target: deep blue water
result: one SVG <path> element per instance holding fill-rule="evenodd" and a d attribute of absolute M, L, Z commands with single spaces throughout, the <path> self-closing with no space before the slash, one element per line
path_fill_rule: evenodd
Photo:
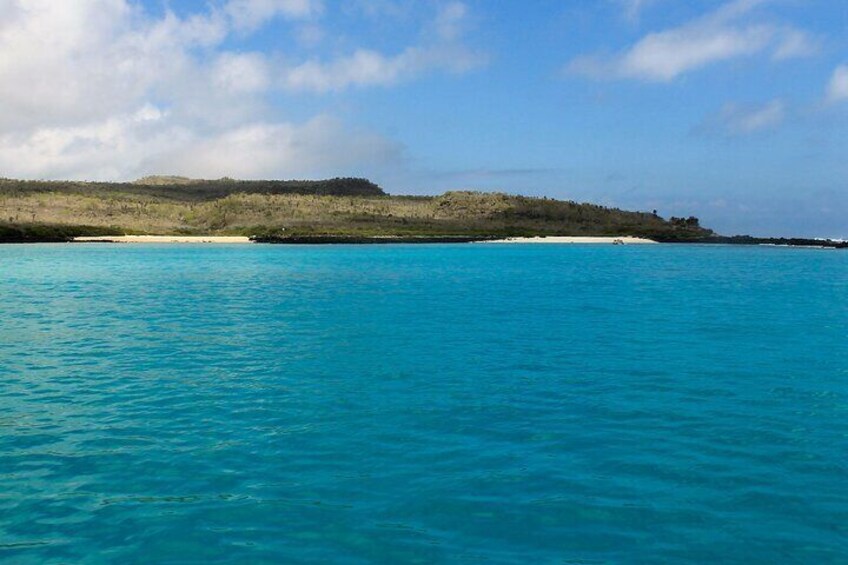
<path fill-rule="evenodd" d="M 657 563 L 848 563 L 848 252 L 755 247 L 485 246 L 180 246 L 38 245 L 0 247 L 0 560 L 16 563 L 250 562 L 257 563 Z"/>

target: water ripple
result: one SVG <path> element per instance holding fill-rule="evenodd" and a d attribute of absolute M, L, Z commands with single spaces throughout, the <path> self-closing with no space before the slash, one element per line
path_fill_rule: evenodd
<path fill-rule="evenodd" d="M 181 562 L 279 562 L 420 563 L 470 561 L 505 563 L 713 562 L 848 562 L 848 389 L 848 262 L 844 253 L 736 247 L 427 246 L 423 247 L 136 247 L 0 246 L 0 559 L 14 563 Z"/>

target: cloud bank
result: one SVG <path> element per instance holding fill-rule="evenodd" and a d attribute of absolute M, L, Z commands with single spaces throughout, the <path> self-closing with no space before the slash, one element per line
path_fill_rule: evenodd
<path fill-rule="evenodd" d="M 189 176 L 310 177 L 346 173 L 363 173 L 388 161 L 401 161 L 402 147 L 374 133 L 352 127 L 324 112 L 292 121 L 274 101 L 283 92 L 317 92 L 387 84 L 413 79 L 425 72 L 465 72 L 482 60 L 463 44 L 462 31 L 468 8 L 460 2 L 445 4 L 431 14 L 429 41 L 410 44 L 394 55 L 360 47 L 331 61 L 298 61 L 296 55 L 273 59 L 265 52 L 237 47 L 274 20 L 295 38 L 299 26 L 318 22 L 328 10 L 320 0 L 229 0 L 183 16 L 168 10 L 155 16 L 131 0 L 6 0 L 0 1 L 0 164 L 0 177 L 122 180 L 154 173 L 184 174 Z"/>

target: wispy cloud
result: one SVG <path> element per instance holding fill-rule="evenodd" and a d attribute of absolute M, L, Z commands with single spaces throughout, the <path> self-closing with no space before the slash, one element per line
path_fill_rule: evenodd
<path fill-rule="evenodd" d="M 618 0 L 618 4 L 623 11 L 624 17 L 629 21 L 634 23 L 639 21 L 644 10 L 656 3 L 659 0 Z"/>
<path fill-rule="evenodd" d="M 785 120 L 787 111 L 786 104 L 783 100 L 776 99 L 763 104 L 748 104 L 728 103 L 715 115 L 708 117 L 695 131 L 702 133 L 717 133 L 728 136 L 743 136 L 777 128 Z"/>
<path fill-rule="evenodd" d="M 323 3 L 319 0 L 229 0 L 226 4 L 224 10 L 236 28 L 242 31 L 248 31 L 253 30 L 269 20 L 278 17 L 282 17 L 290 19 L 306 19 L 320 14 L 323 10 Z"/>
<path fill-rule="evenodd" d="M 624 51 L 614 56 L 586 55 L 575 58 L 566 67 L 571 72 L 598 78 L 625 78 L 659 82 L 668 82 L 686 73 L 725 61 L 762 54 L 766 54 L 777 60 L 807 55 L 815 51 L 815 43 L 806 32 L 791 26 L 757 21 L 754 16 L 757 9 L 769 0 L 736 0 L 723 5 L 713 12 L 674 28 L 648 34 Z"/>
<path fill-rule="evenodd" d="M 848 64 L 846 65 L 841 65 L 834 70 L 827 88 L 827 100 L 830 102 L 839 102 L 848 100 Z"/>
<path fill-rule="evenodd" d="M 410 47 L 396 55 L 386 55 L 376 51 L 367 49 L 359 49 L 353 53 L 328 62 L 310 61 L 286 70 L 282 83 L 285 88 L 300 91 L 324 92 L 341 90 L 351 87 L 378 86 L 392 85 L 431 70 L 443 70 L 454 73 L 463 73 L 485 63 L 485 57 L 464 48 L 451 46 L 435 46 L 430 48 Z"/>
<path fill-rule="evenodd" d="M 438 70 L 461 74 L 484 64 L 487 59 L 485 55 L 466 46 L 461 40 L 468 15 L 468 7 L 462 2 L 451 2 L 439 8 L 426 34 L 430 39 L 418 45 L 410 46 L 395 54 L 386 54 L 374 50 L 361 48 L 332 60 L 310 60 L 283 70 L 282 84 L 284 88 L 297 91 L 325 92 L 343 90 L 350 87 L 381 86 L 395 84 L 427 72 Z"/>
<path fill-rule="evenodd" d="M 801 57 L 806 57 L 814 55 L 820 51 L 820 43 L 818 39 L 812 36 L 807 32 L 789 27 L 785 27 L 781 29 L 781 36 L 772 55 L 775 60 L 783 60 Z"/>

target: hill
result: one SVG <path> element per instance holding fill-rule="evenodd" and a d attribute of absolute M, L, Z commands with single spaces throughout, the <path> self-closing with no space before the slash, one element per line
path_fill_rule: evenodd
<path fill-rule="evenodd" d="M 80 182 L 74 181 L 25 181 L 9 179 L 0 179 L 0 195 L 24 195 L 49 193 L 101 197 L 110 197 L 114 196 L 147 198 L 191 202 L 209 201 L 235 194 L 260 194 L 279 195 L 286 194 L 356 196 L 381 196 L 386 195 L 380 187 L 366 179 L 356 178 L 337 178 L 316 181 L 302 180 L 269 180 L 249 181 L 224 178 L 216 180 L 193 179 L 171 176 L 148 176 L 131 183 Z"/>
<path fill-rule="evenodd" d="M 176 177 L 148 177 L 134 183 L 104 183 L 0 180 L 0 238 L 8 241 L 63 240 L 76 235 L 133 234 L 192 234 L 253 235 L 265 238 L 308 237 L 440 236 L 489 237 L 547 235 L 628 235 L 653 238 L 662 241 L 697 240 L 710 236 L 712 231 L 702 228 L 696 218 L 673 218 L 666 220 L 652 213 L 627 211 L 577 202 L 494 193 L 449 192 L 439 196 L 389 196 L 377 185 L 365 179 L 340 178 L 321 181 L 277 181 L 195 180 Z"/>

